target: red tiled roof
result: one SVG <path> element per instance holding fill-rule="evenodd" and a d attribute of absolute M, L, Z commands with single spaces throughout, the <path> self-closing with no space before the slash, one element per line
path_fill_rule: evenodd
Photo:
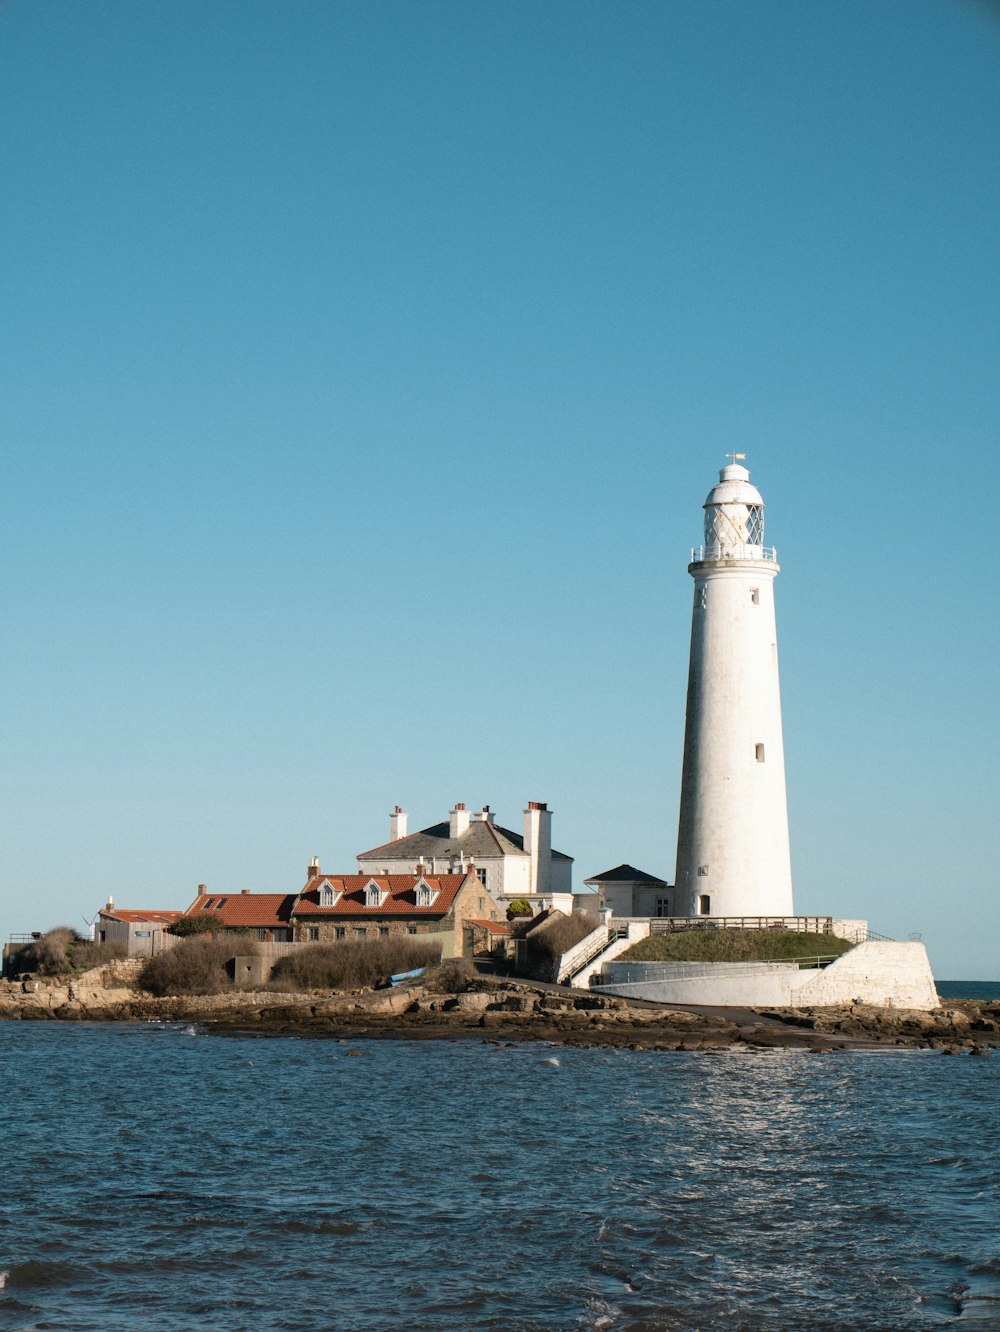
<path fill-rule="evenodd" d="M 510 934 L 510 925 L 504 922 L 494 920 L 474 919 L 470 919 L 466 923 L 470 925 L 484 928 L 491 933 L 501 935 Z"/>
<path fill-rule="evenodd" d="M 184 914 L 188 916 L 207 915 L 219 920 L 224 926 L 241 926 L 261 928 L 287 927 L 296 894 L 263 894 L 240 892 L 233 894 L 217 893 L 200 895 Z"/>
<path fill-rule="evenodd" d="M 482 887 L 474 874 L 424 875 L 385 875 L 355 874 L 341 876 L 321 875 L 310 880 L 295 903 L 293 916 L 326 915 L 359 915 L 375 917 L 398 916 L 443 916 L 450 909 L 463 885 L 469 880 Z M 389 893 L 380 907 L 365 906 L 365 888 L 372 880 Z M 436 894 L 430 906 L 417 906 L 415 887 L 422 879 Z M 340 894 L 334 905 L 320 905 L 320 891 L 327 884 Z"/>
<path fill-rule="evenodd" d="M 113 908 L 109 910 L 105 908 L 98 914 L 131 923 L 148 923 L 169 925 L 181 917 L 184 913 L 180 911 L 151 909 L 125 909 Z"/>

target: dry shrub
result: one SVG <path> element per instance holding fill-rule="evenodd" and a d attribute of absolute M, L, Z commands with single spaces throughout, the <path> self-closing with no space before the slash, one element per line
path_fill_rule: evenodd
<path fill-rule="evenodd" d="M 300 991 L 316 989 L 352 989 L 370 987 L 394 974 L 437 963 L 440 959 L 440 944 L 410 936 L 391 936 L 382 940 L 347 940 L 331 944 L 316 944 L 302 947 L 278 959 L 272 971 L 271 987 L 285 991 Z"/>
<path fill-rule="evenodd" d="M 558 969 L 559 959 L 596 928 L 592 920 L 581 914 L 575 913 L 571 916 L 555 913 L 537 929 L 528 932 L 521 970 L 529 977 L 545 981 L 554 980 Z"/>
<path fill-rule="evenodd" d="M 233 945 L 211 937 L 193 937 L 182 941 L 173 947 L 149 959 L 144 966 L 139 979 L 140 987 L 160 997 L 182 995 L 207 995 L 219 993 L 231 987 L 228 965 L 235 955 Z"/>
<path fill-rule="evenodd" d="M 68 950 L 68 959 L 74 971 L 83 972 L 127 957 L 127 947 L 125 943 L 117 941 L 99 943 L 83 939 L 72 944 Z"/>
<path fill-rule="evenodd" d="M 45 975 L 56 975 L 71 969 L 66 951 L 78 937 L 73 929 L 67 926 L 53 928 L 42 936 L 26 944 L 10 956 L 8 963 L 8 973 L 14 975 L 32 972 Z"/>
<path fill-rule="evenodd" d="M 476 975 L 475 969 L 467 959 L 458 957 L 445 960 L 430 978 L 431 988 L 446 993 L 456 994 L 469 990 Z"/>

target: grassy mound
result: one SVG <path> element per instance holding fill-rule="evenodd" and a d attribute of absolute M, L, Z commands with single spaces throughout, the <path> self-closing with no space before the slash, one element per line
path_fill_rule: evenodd
<path fill-rule="evenodd" d="M 767 961 L 839 956 L 853 946 L 850 942 L 829 935 L 782 930 L 758 930 L 701 928 L 653 935 L 638 942 L 620 957 L 620 961 L 684 961 L 717 962 Z"/>

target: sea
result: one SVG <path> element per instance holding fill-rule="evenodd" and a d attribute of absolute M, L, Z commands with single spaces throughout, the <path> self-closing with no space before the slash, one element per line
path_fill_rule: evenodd
<path fill-rule="evenodd" d="M 529 1332 L 660 1332 L 667 1329 L 823 1330 L 994 1329 L 1000 1327 L 1000 1154 L 997 1146 L 1000 1052 L 984 1058 L 897 1049 L 874 1053 L 694 1052 L 562 1048 L 542 1043 L 219 1036 L 185 1024 L 0 1023 L 2 1199 L 0 1206 L 0 1330 L 271 1329 L 352 1332 L 495 1329 Z"/>

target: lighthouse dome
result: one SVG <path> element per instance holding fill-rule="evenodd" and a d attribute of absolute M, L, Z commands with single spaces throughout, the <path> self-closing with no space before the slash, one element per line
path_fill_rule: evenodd
<path fill-rule="evenodd" d="M 721 558 L 727 555 L 740 555 L 761 558 L 764 533 L 764 502 L 758 489 L 750 483 L 748 469 L 732 462 L 720 470 L 719 481 L 710 491 L 704 504 L 705 514 L 704 538 L 706 559 Z"/>

